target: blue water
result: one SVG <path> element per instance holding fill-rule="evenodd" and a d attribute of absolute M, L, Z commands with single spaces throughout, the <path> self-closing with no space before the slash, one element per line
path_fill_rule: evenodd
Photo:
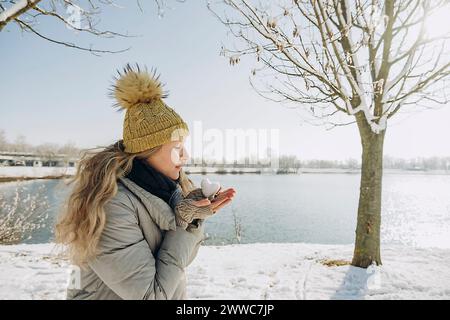
<path fill-rule="evenodd" d="M 262 242 L 298 242 L 332 244 L 349 244 L 354 242 L 359 190 L 359 174 L 313 174 L 291 175 L 256 175 L 252 174 L 232 175 L 220 175 L 208 174 L 209 180 L 220 181 L 224 187 L 234 187 L 238 192 L 232 203 L 207 220 L 205 229 L 209 236 L 205 244 L 249 243 Z M 450 175 L 402 174 L 385 174 L 383 185 L 382 242 L 425 247 L 450 247 Z M 46 227 L 36 231 L 32 235 L 25 243 L 39 243 L 52 241 L 55 217 L 69 191 L 63 180 L 36 180 L 23 182 L 5 183 L 0 184 L 0 192 L 7 198 L 12 195 L 16 187 L 22 187 L 32 193 L 40 186 L 44 185 L 47 189 L 49 218 Z M 241 231 L 239 241 L 235 229 L 235 221 L 239 221 Z M 191 179 L 198 184 L 204 175 L 190 175 Z"/>

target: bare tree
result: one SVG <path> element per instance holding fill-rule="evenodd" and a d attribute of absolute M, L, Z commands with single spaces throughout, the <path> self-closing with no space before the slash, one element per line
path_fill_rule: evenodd
<path fill-rule="evenodd" d="M 35 191 L 31 193 L 25 186 L 17 186 L 12 197 L 5 197 L 0 193 L 0 244 L 16 244 L 28 239 L 32 238 L 34 232 L 42 228 L 45 228 L 49 218 L 48 213 L 49 206 L 48 199 L 46 195 L 47 191 L 46 187 L 42 185 Z"/>
<path fill-rule="evenodd" d="M 64 154 L 69 158 L 75 157 L 79 157 L 80 155 L 80 149 L 76 147 L 76 143 L 72 141 L 69 141 L 57 150 L 59 154 Z"/>
<path fill-rule="evenodd" d="M 241 243 L 242 235 L 242 224 L 241 220 L 238 216 L 235 208 L 232 208 L 233 219 L 234 225 L 234 238 L 238 241 L 236 242 Z"/>
<path fill-rule="evenodd" d="M 429 107 L 433 103 L 448 103 L 449 58 L 449 33 L 431 37 L 427 31 L 427 21 L 436 12 L 449 6 L 449 0 L 354 0 L 309 0 L 275 1 L 221 0 L 213 7 L 208 5 L 213 13 L 239 41 L 236 49 L 223 48 L 222 52 L 233 65 L 239 62 L 242 56 L 249 55 L 256 57 L 258 67 L 252 70 L 251 83 L 258 93 L 264 97 L 279 102 L 289 102 L 308 111 L 312 119 L 332 127 L 353 123 L 357 123 L 362 145 L 362 161 L 359 203 L 355 247 L 352 265 L 366 268 L 373 263 L 381 264 L 380 240 L 382 175 L 383 144 L 388 120 L 402 110 L 417 106 Z M 254 77 L 257 73 L 261 76 L 257 79 L 271 79 L 264 82 L 262 87 L 255 84 Z"/>
<path fill-rule="evenodd" d="M 298 169 L 300 165 L 299 161 L 295 155 L 281 155 L 279 158 L 279 167 L 282 168 L 288 169 L 293 168 Z"/>
<path fill-rule="evenodd" d="M 11 147 L 12 151 L 19 152 L 26 152 L 29 150 L 30 146 L 26 141 L 26 137 L 23 135 L 18 135 L 15 140 L 14 143 Z"/>
<path fill-rule="evenodd" d="M 38 28 L 40 22 L 45 18 L 52 19 L 77 32 L 86 33 L 98 37 L 110 38 L 115 37 L 131 37 L 126 33 L 121 33 L 108 30 L 102 30 L 97 27 L 101 21 L 102 13 L 106 7 L 122 7 L 112 0 L 88 0 L 84 1 L 70 0 L 19 0 L 15 1 L 7 0 L 0 0 L 0 33 L 8 23 L 16 24 L 22 31 L 29 32 L 47 41 L 60 45 L 89 52 L 96 55 L 107 53 L 118 53 L 128 50 L 129 48 L 118 50 L 104 50 L 78 45 L 74 43 L 54 38 Z M 167 4 L 167 0 L 154 0 L 158 9 L 158 15 L 162 16 L 166 8 L 169 8 Z M 139 0 L 136 0 L 137 5 L 142 13 L 144 10 Z M 177 2 L 184 2 L 184 0 L 177 0 Z"/>
<path fill-rule="evenodd" d="M 9 146 L 6 138 L 4 130 L 0 129 L 0 151 L 7 151 Z"/>
<path fill-rule="evenodd" d="M 54 143 L 42 143 L 34 148 L 36 153 L 37 154 L 46 162 L 51 166 L 53 165 L 52 162 L 57 160 L 57 157 L 60 146 L 58 144 Z"/>

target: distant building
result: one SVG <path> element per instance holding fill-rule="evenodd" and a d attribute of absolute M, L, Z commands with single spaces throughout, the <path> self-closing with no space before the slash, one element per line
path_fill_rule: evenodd
<path fill-rule="evenodd" d="M 45 155 L 32 153 L 20 152 L 5 152 L 0 151 L 0 166 L 19 166 L 42 167 L 74 167 L 79 160 L 68 156 L 64 154 L 55 154 Z"/>

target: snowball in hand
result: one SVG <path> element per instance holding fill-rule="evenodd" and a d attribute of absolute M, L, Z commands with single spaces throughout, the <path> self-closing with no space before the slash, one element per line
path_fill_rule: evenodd
<path fill-rule="evenodd" d="M 201 187 L 203 195 L 208 198 L 213 197 L 220 189 L 220 183 L 216 182 L 212 182 L 207 178 L 201 180 Z"/>

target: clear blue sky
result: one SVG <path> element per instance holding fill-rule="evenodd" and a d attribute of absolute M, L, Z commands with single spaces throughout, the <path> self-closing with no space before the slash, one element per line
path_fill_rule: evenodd
<path fill-rule="evenodd" d="M 203 121 L 203 128 L 232 129 L 280 129 L 280 152 L 284 154 L 295 154 L 303 158 L 342 159 L 360 157 L 360 142 L 356 126 L 339 127 L 329 131 L 303 123 L 299 113 L 264 99 L 257 95 L 249 85 L 248 79 L 254 58 L 231 67 L 226 58 L 219 56 L 221 44 L 233 45 L 233 39 L 206 8 L 205 1 L 171 2 L 173 10 L 168 10 L 162 19 L 157 17 L 155 4 L 147 3 L 142 14 L 134 2 L 120 1 L 126 8 L 112 8 L 104 11 L 100 28 L 140 35 L 134 38 L 101 39 L 76 33 L 62 25 L 48 20 L 41 21 L 40 30 L 57 38 L 88 46 L 91 42 L 96 48 L 116 50 L 132 46 L 126 53 L 97 56 L 49 43 L 28 33 L 21 33 L 15 25 L 10 25 L 0 33 L 1 58 L 0 63 L 0 129 L 4 130 L 8 139 L 13 140 L 20 134 L 25 135 L 29 143 L 36 144 L 50 142 L 62 144 L 70 140 L 80 147 L 90 147 L 109 144 L 121 136 L 123 114 L 112 108 L 112 100 L 106 95 L 115 69 L 122 66 L 127 62 L 136 62 L 157 68 L 170 93 L 167 103 L 176 109 L 191 126 L 194 121 Z M 450 156 L 450 125 L 450 105 L 440 109 L 409 114 L 389 123 L 385 146 L 385 153 L 394 156 L 404 157 L 427 156 Z"/>

